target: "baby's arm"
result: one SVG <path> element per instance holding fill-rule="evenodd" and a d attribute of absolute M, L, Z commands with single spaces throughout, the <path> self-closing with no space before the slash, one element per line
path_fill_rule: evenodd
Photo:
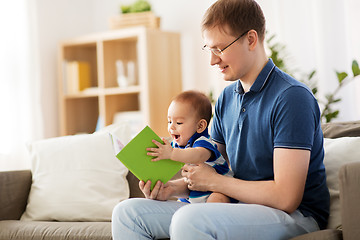
<path fill-rule="evenodd" d="M 203 163 L 208 160 L 211 156 L 212 152 L 206 148 L 200 147 L 182 149 L 178 148 L 172 148 L 169 142 L 168 143 L 165 139 L 161 139 L 165 142 L 164 143 L 163 145 L 155 140 L 152 141 L 157 145 L 158 148 L 147 148 L 146 150 L 148 151 L 147 155 L 155 157 L 152 161 L 156 161 L 164 159 L 169 159 L 189 164 L 196 164 Z"/>

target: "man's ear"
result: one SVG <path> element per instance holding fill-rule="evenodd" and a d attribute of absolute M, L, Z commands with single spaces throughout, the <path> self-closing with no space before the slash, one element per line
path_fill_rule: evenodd
<path fill-rule="evenodd" d="M 247 35 L 247 38 L 249 46 L 249 50 L 254 50 L 257 44 L 259 39 L 258 40 L 258 35 L 256 31 L 254 30 L 250 30 Z"/>
<path fill-rule="evenodd" d="M 207 127 L 207 121 L 205 119 L 201 119 L 201 121 L 200 119 L 197 125 L 197 133 L 200 133 L 204 131 Z"/>

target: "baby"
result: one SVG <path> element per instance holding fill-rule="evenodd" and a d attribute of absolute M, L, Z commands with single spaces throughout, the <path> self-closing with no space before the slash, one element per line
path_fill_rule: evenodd
<path fill-rule="evenodd" d="M 216 145 L 210 138 L 208 131 L 208 127 L 212 114 L 212 107 L 209 98 L 204 94 L 197 91 L 184 91 L 173 99 L 168 109 L 168 130 L 173 140 L 170 145 L 164 138 L 164 145 L 154 140 L 153 141 L 159 148 L 147 148 L 148 155 L 156 157 L 152 160 L 157 161 L 163 159 L 169 159 L 187 164 L 195 164 L 206 163 L 213 167 L 220 174 L 232 176 L 232 173 L 227 162 L 222 156 L 218 150 Z M 208 192 L 190 191 L 189 196 L 190 203 L 211 202 L 230 202 L 229 198 L 223 194 Z"/>

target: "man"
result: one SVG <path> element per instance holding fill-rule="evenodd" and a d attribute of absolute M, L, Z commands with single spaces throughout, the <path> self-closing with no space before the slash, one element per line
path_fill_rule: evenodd
<path fill-rule="evenodd" d="M 218 145 L 220 152 L 229 162 L 234 173 L 234 178 L 219 175 L 210 167 L 204 164 L 184 166 L 182 174 L 186 182 L 181 179 L 163 184 L 159 182 L 150 193 L 150 183 L 139 182 L 146 199 L 133 199 L 121 203 L 113 210 L 113 239 L 154 239 L 170 237 L 176 239 L 286 239 L 326 227 L 329 208 L 329 198 L 323 161 L 323 138 L 320 123 L 320 113 L 316 100 L 308 88 L 280 70 L 266 56 L 264 45 L 265 21 L 261 8 L 254 0 L 219 0 L 208 9 L 203 19 L 202 27 L 204 43 L 203 50 L 209 50 L 211 58 L 210 64 L 218 66 L 225 80 L 234 82 L 223 90 L 216 104 L 211 136 Z M 182 197 L 187 196 L 189 190 L 218 192 L 238 201 L 236 204 L 214 203 L 188 205 L 178 202 L 164 201 L 173 196 Z"/>

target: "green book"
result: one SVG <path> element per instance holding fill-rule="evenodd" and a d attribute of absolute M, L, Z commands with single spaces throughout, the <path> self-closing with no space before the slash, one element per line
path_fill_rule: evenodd
<path fill-rule="evenodd" d="M 180 170 L 184 163 L 179 162 L 168 159 L 161 160 L 154 162 L 150 161 L 153 157 L 147 155 L 146 148 L 157 147 L 152 141 L 153 140 L 163 143 L 160 137 L 148 126 L 147 126 L 130 141 L 126 146 L 122 146 L 121 141 L 114 136 L 111 136 L 113 143 L 114 148 L 116 152 L 116 156 L 136 177 L 140 180 L 146 181 L 151 180 L 151 188 L 152 190 L 158 180 L 165 184 L 168 181 Z"/>

